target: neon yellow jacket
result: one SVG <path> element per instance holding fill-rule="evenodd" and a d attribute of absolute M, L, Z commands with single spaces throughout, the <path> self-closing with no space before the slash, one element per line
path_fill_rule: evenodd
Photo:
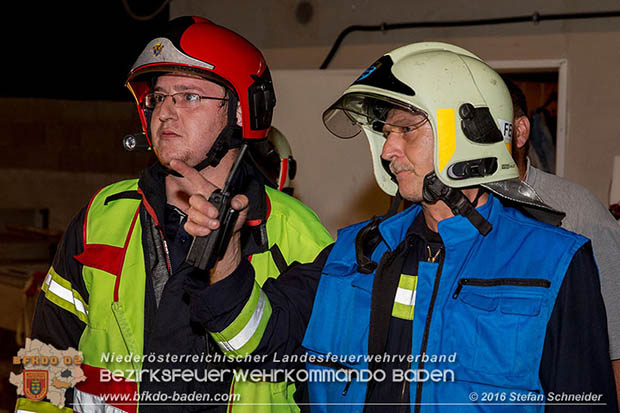
<path fill-rule="evenodd" d="M 158 224 L 154 211 L 139 189 L 137 180 L 126 180 L 105 187 L 94 196 L 83 216 L 83 247 L 75 249 L 67 234 L 44 283 L 35 319 L 49 317 L 49 312 L 54 312 L 56 320 L 64 325 L 82 325 L 78 343 L 70 343 L 53 331 L 45 331 L 53 327 L 54 323 L 39 323 L 45 327 L 35 328 L 33 334 L 58 348 L 77 347 L 83 354 L 82 368 L 88 380 L 78 384 L 74 391 L 74 404 L 98 411 L 113 406 L 121 411 L 136 412 L 139 406 L 135 399 L 141 389 L 136 373 L 141 371 L 144 348 L 145 296 L 147 279 L 143 233 L 146 224 L 141 219 L 146 212 Z M 277 277 L 283 264 L 290 265 L 293 261 L 309 262 L 333 240 L 313 212 L 297 200 L 266 186 L 265 192 L 269 208 L 264 227 L 268 239 L 263 252 L 252 254 L 249 259 L 257 274 L 264 277 L 258 281 L 262 284 L 269 277 Z M 299 411 L 292 397 L 295 390 L 294 383 L 248 382 L 231 382 L 230 392 L 239 395 L 228 400 L 227 411 L 277 412 Z M 53 404 L 20 398 L 15 410 L 32 411 L 59 411 Z M 57 271 L 58 255 L 72 256 L 81 263 L 81 275 L 69 274 L 78 264 L 60 265 L 67 273 Z"/>

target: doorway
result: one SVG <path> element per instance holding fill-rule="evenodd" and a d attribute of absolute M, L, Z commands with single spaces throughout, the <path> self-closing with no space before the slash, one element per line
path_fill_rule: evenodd
<path fill-rule="evenodd" d="M 511 80 L 521 88 L 525 94 L 531 126 L 529 158 L 534 166 L 544 171 L 564 177 L 566 138 L 566 110 L 567 60 L 537 60 L 535 61 L 503 61 L 489 62 L 490 66 Z"/>

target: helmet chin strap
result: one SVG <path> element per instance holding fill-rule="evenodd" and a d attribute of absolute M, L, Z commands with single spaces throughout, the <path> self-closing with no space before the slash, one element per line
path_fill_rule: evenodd
<path fill-rule="evenodd" d="M 237 112 L 238 100 L 235 94 L 227 89 L 226 92 L 229 98 L 227 116 L 228 117 L 227 124 L 221 131 L 203 160 L 192 167 L 199 172 L 209 166 L 216 167 L 229 150 L 240 147 L 243 142 L 242 129 L 237 123 Z M 182 177 L 179 173 L 166 167 L 165 169 L 168 174 L 178 177 Z"/>
<path fill-rule="evenodd" d="M 228 152 L 231 149 L 240 147 L 243 143 L 242 130 L 238 125 L 231 125 L 229 124 L 221 131 L 211 148 L 203 160 L 193 167 L 198 171 L 200 171 L 209 166 L 215 167 Z"/>
<path fill-rule="evenodd" d="M 381 217 L 374 216 L 371 220 L 357 235 L 355 241 L 356 255 L 356 259 L 358 266 L 358 271 L 362 273 L 369 274 L 376 269 L 378 264 L 371 259 L 372 253 L 382 239 L 379 230 L 379 224 L 385 220 L 395 215 L 402 201 L 401 193 L 397 192 L 393 198 L 388 211 L 385 216 Z"/>
<path fill-rule="evenodd" d="M 434 171 L 425 176 L 423 187 L 423 197 L 426 202 L 432 203 L 441 200 L 448 205 L 454 215 L 461 215 L 468 219 L 475 228 L 483 235 L 487 235 L 492 230 L 492 225 L 475 209 L 479 196 L 481 195 L 480 188 L 474 204 L 464 195 L 460 189 L 450 187 L 441 182 Z"/>

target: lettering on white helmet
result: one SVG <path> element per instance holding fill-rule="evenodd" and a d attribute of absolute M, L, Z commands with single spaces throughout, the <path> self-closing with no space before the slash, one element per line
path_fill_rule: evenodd
<path fill-rule="evenodd" d="M 498 122 L 500 126 L 500 130 L 504 139 L 505 143 L 510 143 L 512 142 L 513 134 L 513 126 L 511 122 L 500 119 L 498 119 Z"/>

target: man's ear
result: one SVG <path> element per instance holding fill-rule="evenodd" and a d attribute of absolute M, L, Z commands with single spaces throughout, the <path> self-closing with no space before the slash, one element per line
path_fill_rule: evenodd
<path fill-rule="evenodd" d="M 237 125 L 241 127 L 243 127 L 243 123 L 241 107 L 240 103 L 238 101 L 236 115 L 237 121 Z"/>
<path fill-rule="evenodd" d="M 529 138 L 530 130 L 530 124 L 529 119 L 525 116 L 518 116 L 514 121 L 514 130 L 513 145 L 516 145 L 517 148 L 523 148 Z"/>

